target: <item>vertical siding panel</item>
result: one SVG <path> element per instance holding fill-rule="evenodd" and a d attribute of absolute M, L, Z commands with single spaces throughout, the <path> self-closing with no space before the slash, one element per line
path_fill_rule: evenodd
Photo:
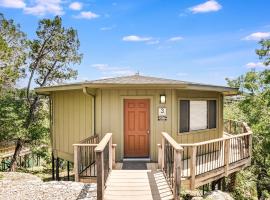
<path fill-rule="evenodd" d="M 95 123 L 96 127 L 96 134 L 101 135 L 101 119 L 102 121 L 101 116 L 101 107 L 102 103 L 101 98 L 102 93 L 101 95 L 101 89 L 98 89 L 96 95 L 96 99 L 95 103 L 96 107 L 96 116 L 95 121 L 96 125 Z"/>
<path fill-rule="evenodd" d="M 68 122 L 68 139 L 69 137 L 68 146 L 69 144 L 68 148 L 68 152 L 72 152 L 73 149 L 72 144 L 73 140 L 74 142 L 73 133 L 73 123 L 72 119 L 73 113 L 73 98 L 72 93 L 69 92 L 68 95 L 68 107 L 69 111 Z"/>
<path fill-rule="evenodd" d="M 62 137 L 64 152 L 68 152 L 68 145 L 69 141 L 68 132 L 67 133 L 68 129 L 68 118 L 69 114 L 68 105 L 68 96 L 66 91 L 64 92 L 63 93 L 63 117 L 62 115 L 63 119 L 63 139 Z"/>
<path fill-rule="evenodd" d="M 79 140 L 82 140 L 84 136 L 85 128 L 84 109 L 84 96 L 81 94 L 79 94 L 79 103 L 80 101 L 79 106 L 79 122 L 80 126 L 79 124 L 80 133 Z"/>
<path fill-rule="evenodd" d="M 75 124 L 76 138 L 76 142 L 79 142 L 80 140 L 80 103 L 79 92 L 74 93 L 76 94 L 76 97 L 74 102 L 75 104 Z"/>
<path fill-rule="evenodd" d="M 61 92 L 60 95 L 60 103 L 59 101 L 60 107 L 59 105 L 60 109 L 60 114 L 61 112 L 60 117 L 62 118 L 59 118 L 60 122 L 60 128 L 59 133 L 60 131 L 59 137 L 60 135 L 59 142 L 60 149 L 63 149 L 64 152 L 64 141 L 63 137 L 64 139 L 63 135 L 64 127 L 63 123 L 64 125 L 64 121 L 63 116 L 64 116 L 63 101 L 63 92 Z"/>

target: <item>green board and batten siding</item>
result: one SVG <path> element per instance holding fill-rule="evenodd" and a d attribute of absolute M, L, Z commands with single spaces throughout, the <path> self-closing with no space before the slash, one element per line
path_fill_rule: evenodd
<path fill-rule="evenodd" d="M 215 138 L 222 137 L 223 113 L 222 109 L 223 105 L 223 95 L 218 92 L 197 91 L 169 89 L 154 89 L 114 88 L 108 88 L 104 89 L 95 89 L 96 98 L 95 131 L 102 137 L 105 133 L 109 132 L 113 133 L 113 143 L 117 143 L 116 154 L 116 159 L 119 160 L 123 158 L 124 140 L 123 125 L 123 102 L 125 98 L 133 99 L 150 99 L 150 156 L 152 160 L 157 160 L 157 144 L 161 142 L 161 132 L 165 131 L 172 135 L 180 143 L 190 143 L 208 140 Z M 92 135 L 94 130 L 93 121 L 94 113 L 92 97 L 84 94 L 82 90 L 70 90 L 66 91 L 58 91 L 52 92 L 53 108 L 53 147 L 56 154 L 61 158 L 68 160 L 73 161 L 73 148 L 72 144 L 76 143 L 81 140 Z M 212 98 L 217 99 L 218 113 L 218 121 L 216 129 L 209 130 L 195 131 L 190 133 L 178 134 L 178 100 L 182 98 L 193 99 L 203 99 Z M 167 110 L 168 121 L 158 121 L 158 107 L 165 106 Z M 160 94 L 166 94 L 166 104 L 160 105 Z"/>
<path fill-rule="evenodd" d="M 73 162 L 73 144 L 78 142 L 83 139 L 93 134 L 93 101 L 91 96 L 87 96 L 80 90 L 70 90 L 68 91 L 61 91 L 53 92 L 51 96 L 52 100 L 53 114 L 52 126 L 53 142 L 53 148 L 56 156 Z"/>

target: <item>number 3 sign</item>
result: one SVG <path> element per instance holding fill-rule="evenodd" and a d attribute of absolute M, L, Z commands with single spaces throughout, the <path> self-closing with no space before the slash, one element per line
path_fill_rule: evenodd
<path fill-rule="evenodd" d="M 158 110 L 158 120 L 167 120 L 167 108 L 163 107 L 160 107 Z"/>

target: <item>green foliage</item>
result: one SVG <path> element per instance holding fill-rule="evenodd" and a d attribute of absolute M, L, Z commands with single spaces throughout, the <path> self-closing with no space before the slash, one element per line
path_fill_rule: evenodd
<path fill-rule="evenodd" d="M 27 51 L 27 42 L 25 34 L 20 30 L 20 26 L 15 24 L 13 20 L 7 20 L 4 15 L 0 13 L 0 61 L 1 59 L 0 66 L 0 93 L 3 89 L 7 89 L 14 86 L 15 81 L 20 77 L 24 75 L 24 70 L 23 65 L 25 64 Z"/>
<path fill-rule="evenodd" d="M 40 86 L 44 86 L 49 84 L 63 82 L 61 81 L 66 80 L 77 77 L 77 71 L 72 69 L 70 66 L 75 64 L 79 64 L 81 60 L 82 56 L 78 51 L 80 44 L 78 39 L 76 30 L 72 28 L 65 29 L 62 25 L 62 21 L 60 17 L 56 16 L 53 20 L 48 19 L 44 19 L 39 22 L 38 28 L 36 32 L 38 38 L 29 42 L 30 46 L 30 50 L 29 57 L 30 60 L 29 71 L 31 73 L 31 77 L 28 84 L 31 84 L 32 78 L 35 74 L 35 83 Z"/>
<path fill-rule="evenodd" d="M 238 200 L 256 200 L 257 198 L 256 182 L 256 178 L 253 173 L 251 169 L 247 169 L 243 171 L 239 171 L 241 172 L 237 173 L 236 182 L 236 189 L 233 193 L 234 198 Z"/>
<path fill-rule="evenodd" d="M 63 27 L 61 18 L 57 16 L 53 19 L 43 19 L 39 21 L 38 27 L 36 33 L 36 38 L 32 40 L 26 40 L 25 35 L 19 30 L 19 26 L 16 26 L 12 20 L 6 20 L 1 14 L 0 19 L 0 55 L 1 59 L 0 70 L 0 82 L 1 86 L 12 83 L 25 72 L 29 75 L 27 89 L 17 90 L 19 89 L 5 90 L 0 97 L 0 141 L 16 141 L 16 149 L 11 164 L 11 170 L 16 170 L 16 158 L 24 145 L 35 147 L 49 142 L 49 117 L 48 98 L 39 96 L 31 90 L 32 84 L 42 87 L 68 80 L 77 76 L 77 71 L 71 67 L 75 64 L 79 64 L 82 58 L 78 51 L 80 45 L 76 31 L 72 28 L 67 28 Z M 19 71 L 24 63 L 24 70 Z"/>
<path fill-rule="evenodd" d="M 270 64 L 270 58 L 269 54 L 270 50 L 270 40 L 262 40 L 261 42 L 260 40 L 261 48 L 262 49 L 257 49 L 256 52 L 257 56 L 258 54 L 260 58 L 263 59 L 264 59 L 264 64 L 265 66 L 269 66 Z"/>
<path fill-rule="evenodd" d="M 233 102 L 229 104 L 225 104 L 224 109 L 224 118 L 227 119 L 231 119 L 237 121 L 246 121 L 245 117 L 242 111 L 239 106 L 239 102 Z"/>
<path fill-rule="evenodd" d="M 29 106 L 25 98 L 25 90 L 15 90 L 7 93 L 0 98 L 0 141 L 17 141 L 19 138 L 27 143 L 31 143 L 37 145 L 43 143 L 45 138 L 48 137 L 49 130 L 48 115 L 48 109 L 44 106 L 40 106 L 40 108 L 37 112 L 34 120 L 28 128 L 25 127 L 25 121 L 28 115 L 29 111 Z M 45 100 L 43 100 L 41 104 L 46 104 Z"/>
<path fill-rule="evenodd" d="M 270 123 L 270 69 L 266 69 L 262 71 L 258 71 L 252 70 L 234 80 L 228 80 L 228 85 L 235 87 L 239 87 L 240 91 L 242 91 L 245 98 L 237 104 L 231 105 L 238 108 L 228 108 L 224 110 L 226 111 L 230 110 L 235 112 L 235 116 L 241 115 L 244 120 L 249 124 L 253 132 L 253 145 L 252 168 L 252 172 L 256 179 L 256 183 L 258 198 L 265 198 L 270 192 Z M 260 58 L 264 60 L 264 65 L 269 65 L 270 55 L 270 40 L 265 40 L 260 42 L 262 48 L 256 51 Z M 225 115 L 234 115 L 234 112 L 229 112 Z"/>

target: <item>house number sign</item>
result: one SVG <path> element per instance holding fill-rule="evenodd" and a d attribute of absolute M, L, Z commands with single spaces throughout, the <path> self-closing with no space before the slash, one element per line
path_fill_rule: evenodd
<path fill-rule="evenodd" d="M 167 120 L 167 108 L 163 107 L 160 107 L 158 110 L 158 118 L 159 122 L 161 120 Z"/>

